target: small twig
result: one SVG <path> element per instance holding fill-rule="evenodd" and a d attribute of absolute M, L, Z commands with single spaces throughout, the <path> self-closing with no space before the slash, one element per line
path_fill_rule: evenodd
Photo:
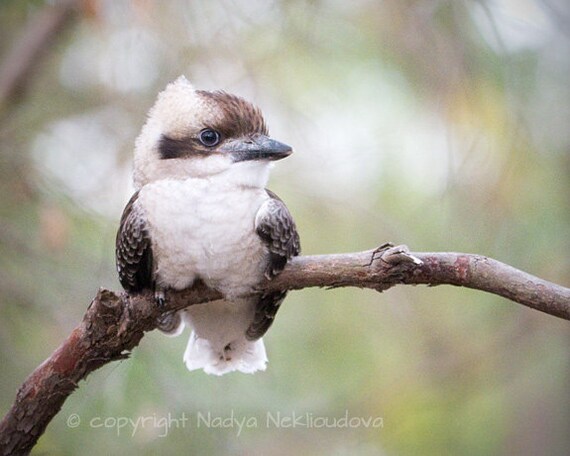
<path fill-rule="evenodd" d="M 158 310 L 151 292 L 133 296 L 101 289 L 89 307 L 82 321 L 56 351 L 29 376 L 19 390 L 14 404 L 0 423 L 0 451 L 1 455 L 28 454 L 51 420 L 59 411 L 67 398 L 87 375 L 107 363 L 128 357 L 133 348 L 137 346 L 145 332 L 155 329 L 162 315 L 193 305 L 221 298 L 220 292 L 207 288 L 201 281 L 188 290 L 167 293 L 165 308 Z M 330 287 L 351 286 L 382 291 L 398 284 L 456 285 L 487 291 L 554 316 L 570 320 L 570 289 L 543 280 L 492 259 L 477 255 L 458 253 L 412 253 L 404 246 L 385 245 L 378 249 L 356 253 L 296 257 L 277 278 L 259 285 L 257 292 L 288 289 L 295 290 L 310 287 Z"/>

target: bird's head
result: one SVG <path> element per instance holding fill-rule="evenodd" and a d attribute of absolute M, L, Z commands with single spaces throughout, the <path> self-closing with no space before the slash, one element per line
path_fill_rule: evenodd
<path fill-rule="evenodd" d="M 137 189 L 148 183 L 162 179 L 185 179 L 189 177 L 210 178 L 217 176 L 233 180 L 240 185 L 264 187 L 267 181 L 271 162 L 291 155 L 292 148 L 270 138 L 260 110 L 242 98 L 223 92 L 210 92 L 197 90 L 182 76 L 170 84 L 160 93 L 136 142 L 134 165 L 134 182 Z"/>

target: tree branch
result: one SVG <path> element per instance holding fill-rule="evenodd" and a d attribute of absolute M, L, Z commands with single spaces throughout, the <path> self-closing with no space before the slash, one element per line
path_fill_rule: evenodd
<path fill-rule="evenodd" d="M 151 292 L 133 296 L 101 289 L 90 305 L 82 321 L 56 351 L 29 376 L 19 390 L 14 404 L 0 423 L 0 450 L 2 455 L 25 454 L 30 451 L 53 417 L 58 413 L 66 399 L 87 375 L 107 363 L 128 357 L 132 349 L 137 346 L 145 332 L 155 329 L 159 318 L 165 313 L 221 298 L 221 294 L 199 282 L 190 289 L 166 294 L 167 301 L 164 310 L 157 307 Z M 477 255 L 458 253 L 411 253 L 403 246 L 384 245 L 379 249 L 356 253 L 296 257 L 276 279 L 262 283 L 257 292 L 288 289 L 293 290 L 309 287 L 327 287 L 332 288 L 350 286 L 384 291 L 398 284 L 456 285 L 486 291 L 557 317 L 570 320 L 570 289 L 543 280 L 492 259 Z"/>
<path fill-rule="evenodd" d="M 58 35 L 70 21 L 79 0 L 60 0 L 45 6 L 31 18 L 19 38 L 9 50 L 0 67 L 0 112 L 8 103 L 22 95 L 30 79 L 46 51 Z"/>

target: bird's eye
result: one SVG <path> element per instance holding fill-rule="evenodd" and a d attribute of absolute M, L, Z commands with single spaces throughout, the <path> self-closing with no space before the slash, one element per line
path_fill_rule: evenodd
<path fill-rule="evenodd" d="M 204 145 L 208 147 L 212 147 L 216 145 L 220 142 L 220 135 L 217 131 L 210 129 L 205 129 L 200 132 L 199 137 L 200 142 Z"/>

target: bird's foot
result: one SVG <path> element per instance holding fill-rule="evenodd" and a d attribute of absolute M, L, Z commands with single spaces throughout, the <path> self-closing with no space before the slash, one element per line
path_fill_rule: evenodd
<path fill-rule="evenodd" d="M 162 332 L 169 336 L 176 336 L 180 334 L 184 328 L 184 323 L 182 319 L 180 311 L 176 311 L 172 312 L 166 312 L 156 319 L 157 324 L 157 328 Z"/>
<path fill-rule="evenodd" d="M 165 297 L 165 293 L 164 289 L 160 288 L 157 288 L 154 293 L 154 296 L 155 302 L 159 310 L 164 310 L 166 302 Z"/>

